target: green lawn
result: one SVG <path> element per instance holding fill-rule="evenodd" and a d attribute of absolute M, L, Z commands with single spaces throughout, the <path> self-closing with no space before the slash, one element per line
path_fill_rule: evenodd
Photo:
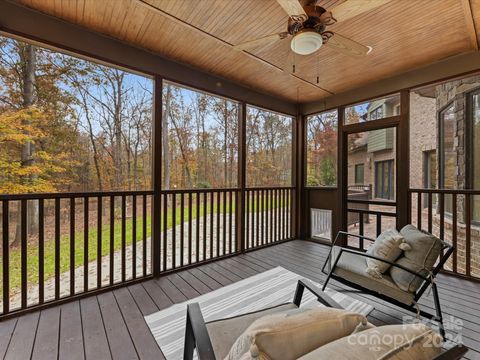
<path fill-rule="evenodd" d="M 10 250 L 10 291 L 14 292 L 20 288 L 21 282 L 21 253 L 20 248 L 14 248 Z M 27 277 L 29 285 L 38 283 L 38 264 L 39 266 L 38 244 L 29 244 L 27 251 Z M 52 278 L 55 274 L 55 244 L 54 239 L 46 239 L 44 244 L 44 273 L 45 280 Z M 63 235 L 60 239 L 60 273 L 67 272 L 70 268 L 70 235 Z M 75 233 L 75 268 L 84 265 L 84 231 L 79 231 Z M 97 259 L 97 227 L 96 225 L 88 230 L 88 260 L 93 261 Z M 102 228 L 102 256 L 108 255 L 110 251 L 110 228 L 109 224 L 104 224 Z M 116 219 L 114 225 L 114 251 L 121 249 L 122 242 L 121 231 L 121 219 Z M 133 239 L 132 229 L 133 225 L 133 219 L 126 219 L 126 234 L 125 238 L 127 246 L 131 244 Z M 143 240 L 143 216 L 137 216 L 137 241 Z M 196 206 L 192 206 L 192 219 L 196 218 L 204 215 L 204 208 L 202 203 L 198 213 Z M 254 201 L 250 201 L 250 212 L 255 212 L 262 209 L 262 206 Z M 167 228 L 170 229 L 173 223 L 173 219 L 171 209 L 167 213 Z M 147 237 L 151 236 L 151 216 L 147 215 Z M 180 224 L 181 216 L 180 211 L 177 205 L 176 212 L 176 224 Z M 268 208 L 276 208 L 282 205 L 280 198 L 279 201 L 268 206 Z M 189 209 L 185 206 L 184 211 L 184 221 L 188 220 Z M 209 202 L 205 213 L 210 214 L 211 210 Z M 230 205 L 227 201 L 226 212 L 230 213 Z M 212 212 L 217 213 L 216 200 Z M 220 212 L 223 213 L 223 198 L 220 207 Z M 232 206 L 233 213 L 235 211 L 235 202 Z M 2 277 L 2 268 L 0 265 L 0 277 Z M 162 220 L 161 225 L 163 228 L 163 213 L 161 218 Z M 0 296 L 4 290 L 0 289 Z M 75 281 L 83 281 L 83 279 L 79 279 Z"/>

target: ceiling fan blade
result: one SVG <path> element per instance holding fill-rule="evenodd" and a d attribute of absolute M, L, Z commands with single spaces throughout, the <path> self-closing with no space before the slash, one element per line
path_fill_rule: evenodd
<path fill-rule="evenodd" d="M 277 0 L 278 3 L 293 20 L 304 21 L 308 19 L 308 16 L 301 5 L 298 0 Z"/>
<path fill-rule="evenodd" d="M 365 12 L 385 4 L 392 0 L 348 0 L 335 7 L 329 10 L 332 12 L 333 16 L 338 22 L 347 20 Z"/>
<path fill-rule="evenodd" d="M 233 46 L 235 50 L 241 51 L 257 47 L 264 45 L 266 45 L 285 38 L 288 36 L 288 32 L 281 32 L 283 33 L 279 33 L 270 35 L 257 39 L 241 43 Z"/>
<path fill-rule="evenodd" d="M 326 44 L 327 45 L 339 51 L 348 55 L 359 56 L 363 56 L 368 55 L 372 51 L 372 47 L 363 45 L 353 40 L 343 36 L 337 33 L 333 33 L 335 34 L 330 38 Z"/>

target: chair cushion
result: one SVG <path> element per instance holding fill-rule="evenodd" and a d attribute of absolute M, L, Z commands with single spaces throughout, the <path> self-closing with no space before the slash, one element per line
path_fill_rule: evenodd
<path fill-rule="evenodd" d="M 343 252 L 337 265 L 334 272 L 336 275 L 348 281 L 370 290 L 397 300 L 408 305 L 413 304 L 414 295 L 411 293 L 400 289 L 386 273 L 379 279 L 372 276 L 366 273 L 367 266 L 365 257 L 360 255 L 344 252 Z M 337 258 L 341 248 L 335 245 L 332 249 L 332 255 L 330 260 L 332 267 L 336 258 Z"/>
<path fill-rule="evenodd" d="M 227 356 L 232 346 L 242 333 L 256 320 L 263 316 L 298 308 L 294 303 L 288 303 L 254 312 L 252 312 L 229 318 L 208 322 L 206 325 L 212 344 L 216 359 L 222 359 Z"/>
<path fill-rule="evenodd" d="M 372 245 L 368 248 L 367 253 L 374 256 L 393 262 L 402 254 L 402 245 L 404 242 L 402 235 L 395 229 L 389 229 L 380 234 Z M 381 278 L 383 273 L 384 273 L 389 269 L 391 265 L 387 263 L 374 259 L 366 258 L 367 266 L 367 273 L 377 278 Z"/>
<path fill-rule="evenodd" d="M 422 275 L 426 277 L 433 268 L 436 261 L 440 255 L 443 245 L 440 239 L 427 232 L 418 229 L 412 225 L 406 225 L 400 232 L 403 236 L 405 240 L 410 246 L 411 250 L 405 251 L 403 256 L 396 260 L 396 263 Z M 402 269 L 391 267 L 390 274 L 394 282 L 403 290 L 411 292 L 415 292 L 421 285 L 424 280 Z"/>
<path fill-rule="evenodd" d="M 339 339 L 323 346 L 303 356 L 298 360 L 316 360 L 321 359 L 352 360 L 350 359 L 363 360 L 379 359 L 386 360 L 431 360 L 436 356 L 441 353 L 442 339 L 437 333 L 423 324 L 413 324 L 409 325 L 388 325 L 374 328 Z"/>
<path fill-rule="evenodd" d="M 367 320 L 363 315 L 345 310 L 321 307 L 313 308 L 299 308 L 265 316 L 252 323 L 238 339 L 232 347 L 226 359 L 230 360 L 247 359 L 272 359 L 293 360 L 323 345 L 340 338 L 349 335 L 357 329 L 367 325 Z"/>

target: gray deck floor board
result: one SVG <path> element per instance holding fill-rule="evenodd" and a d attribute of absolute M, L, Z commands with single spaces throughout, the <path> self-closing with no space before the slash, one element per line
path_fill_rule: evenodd
<path fill-rule="evenodd" d="M 48 359 L 57 357 L 61 359 L 96 359 L 121 358 L 162 359 L 162 355 L 142 317 L 156 311 L 227 285 L 277 266 L 281 266 L 320 283 L 324 281 L 325 275 L 320 272 L 328 253 L 328 247 L 316 243 L 301 241 L 292 241 L 201 266 L 105 293 L 4 321 L 0 323 L 0 358 L 19 359 Z M 470 360 L 480 360 L 480 283 L 440 274 L 437 282 L 445 316 L 453 316 L 462 321 L 464 326 L 463 335 L 465 344 L 472 349 L 466 358 Z M 402 323 L 402 317 L 409 313 L 374 297 L 352 291 L 333 280 L 328 286 L 338 291 L 347 292 L 351 296 L 372 304 L 375 308 L 368 319 L 376 325 Z M 431 297 L 426 297 L 420 304 L 428 309 L 432 309 Z"/>

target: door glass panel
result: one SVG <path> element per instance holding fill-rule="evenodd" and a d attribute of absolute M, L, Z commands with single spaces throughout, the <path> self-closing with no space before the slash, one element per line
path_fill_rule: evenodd
<path fill-rule="evenodd" d="M 348 231 L 355 233 L 363 231 L 363 235 L 375 238 L 379 227 L 383 230 L 396 227 L 396 216 L 382 216 L 377 227 L 377 215 L 368 212 L 375 211 L 389 213 L 395 213 L 396 209 L 395 205 L 384 205 L 372 204 L 371 200 L 390 201 L 395 201 L 396 177 L 396 133 L 395 128 L 386 128 L 378 130 L 349 134 L 347 140 L 348 155 L 347 160 L 348 187 L 347 194 L 348 204 Z"/>

